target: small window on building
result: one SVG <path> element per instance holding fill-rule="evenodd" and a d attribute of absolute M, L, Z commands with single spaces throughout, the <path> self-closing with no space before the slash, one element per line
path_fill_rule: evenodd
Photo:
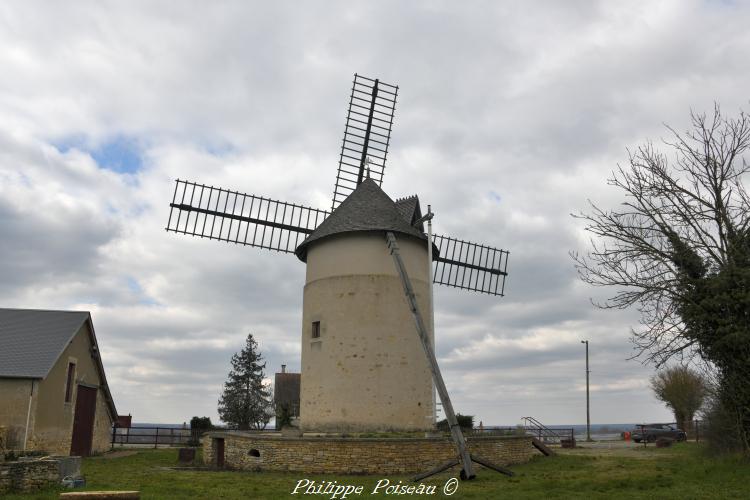
<path fill-rule="evenodd" d="M 75 364 L 71 362 L 68 365 L 67 375 L 66 379 L 65 400 L 66 403 L 70 402 L 72 398 L 72 394 L 75 374 Z"/>
<path fill-rule="evenodd" d="M 320 321 L 316 321 L 312 322 L 312 333 L 311 337 L 314 338 L 319 338 L 320 336 Z"/>

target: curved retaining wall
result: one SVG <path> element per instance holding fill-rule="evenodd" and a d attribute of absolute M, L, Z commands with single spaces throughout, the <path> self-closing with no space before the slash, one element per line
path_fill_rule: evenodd
<path fill-rule="evenodd" d="M 218 440 L 224 439 L 224 466 L 230 469 L 263 471 L 281 471 L 315 473 L 360 474 L 398 474 L 423 472 L 455 458 L 456 452 L 452 441 L 447 438 L 334 438 L 306 437 L 296 438 L 236 431 L 232 432 L 213 432 L 206 435 L 203 441 L 203 459 L 206 464 L 217 466 L 216 452 L 219 447 Z M 467 439 L 469 451 L 501 466 L 526 462 L 539 453 L 532 445 L 532 436 L 494 436 L 490 437 L 475 437 Z"/>

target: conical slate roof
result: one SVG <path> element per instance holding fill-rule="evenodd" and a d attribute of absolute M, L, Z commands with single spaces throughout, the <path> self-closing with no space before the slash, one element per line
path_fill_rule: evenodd
<path fill-rule="evenodd" d="M 395 202 L 397 208 L 407 222 L 412 225 L 419 219 L 422 217 L 421 209 L 419 203 L 419 198 L 415 195 L 397 200 Z M 424 232 L 423 224 L 421 223 L 416 226 L 420 231 Z"/>
<path fill-rule="evenodd" d="M 307 251 L 310 244 L 318 240 L 341 233 L 364 231 L 388 231 L 421 239 L 427 241 L 426 235 L 407 221 L 402 212 L 393 200 L 372 179 L 367 178 L 314 230 L 297 248 L 295 252 L 299 259 L 306 263 Z"/>

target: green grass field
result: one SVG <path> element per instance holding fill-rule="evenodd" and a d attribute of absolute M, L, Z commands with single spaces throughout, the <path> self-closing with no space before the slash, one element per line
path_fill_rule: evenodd
<path fill-rule="evenodd" d="M 510 478 L 488 470 L 479 470 L 476 480 L 458 483 L 457 492 L 449 498 L 484 499 L 514 498 L 539 500 L 548 498 L 655 499 L 713 499 L 750 498 L 750 461 L 739 457 L 709 458 L 698 444 L 681 443 L 669 448 L 657 449 L 653 446 L 624 449 L 587 449 L 565 450 L 556 456 L 547 458 L 540 457 L 527 464 L 513 466 L 516 475 Z M 295 473 L 261 473 L 218 471 L 172 470 L 177 464 L 177 449 L 139 450 L 133 455 L 114 458 L 95 457 L 84 460 L 82 471 L 87 480 L 87 490 L 141 490 L 142 498 L 219 499 L 277 499 L 286 498 L 329 499 L 332 495 L 290 495 L 299 480 L 334 481 L 338 483 L 364 487 L 361 495 L 349 495 L 349 499 L 380 498 L 443 498 L 442 488 L 454 474 L 443 474 L 425 481 L 424 485 L 435 485 L 437 492 L 433 495 L 397 495 L 371 494 L 379 479 L 388 479 L 393 484 L 413 485 L 407 477 L 339 476 L 307 476 Z M 57 498 L 60 491 L 56 489 L 27 495 L 10 495 L 8 499 Z"/>

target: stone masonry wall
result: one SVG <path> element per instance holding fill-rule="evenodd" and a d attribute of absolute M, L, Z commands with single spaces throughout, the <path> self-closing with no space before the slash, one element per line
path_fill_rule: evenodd
<path fill-rule="evenodd" d="M 37 460 L 33 461 L 24 461 L 0 463 L 0 497 L 6 493 L 19 491 L 24 492 L 32 491 L 45 488 L 58 482 L 59 478 L 58 466 L 58 462 L 54 460 Z"/>
<path fill-rule="evenodd" d="M 22 449 L 28 414 L 32 384 L 34 384 L 34 394 L 31 400 L 31 412 L 29 422 L 29 429 L 33 429 L 35 421 L 38 389 L 38 383 L 29 379 L 20 379 L 0 378 L 0 426 L 5 427 L 5 449 Z"/>
<path fill-rule="evenodd" d="M 278 436 L 235 432 L 214 432 L 207 435 L 203 443 L 204 463 L 216 465 L 215 451 L 217 439 L 225 439 L 225 467 L 232 469 L 280 471 L 315 473 L 373 474 L 398 474 L 424 472 L 456 457 L 456 452 L 452 441 L 448 438 L 387 439 L 357 438 L 290 438 Z M 470 452 L 501 466 L 529 461 L 534 455 L 539 454 L 533 447 L 530 436 L 505 436 L 501 437 L 477 437 L 467 439 Z"/>
<path fill-rule="evenodd" d="M 101 387 L 97 392 L 97 397 L 95 419 L 93 432 L 92 449 L 92 454 L 100 454 L 109 450 L 111 446 L 113 418 L 110 415 L 109 410 L 105 398 L 104 390 Z"/>
<path fill-rule="evenodd" d="M 10 447 L 8 440 L 8 429 L 4 426 L 0 426 L 0 462 L 4 461 L 3 460 L 2 455 L 4 455 L 4 450 Z"/>

